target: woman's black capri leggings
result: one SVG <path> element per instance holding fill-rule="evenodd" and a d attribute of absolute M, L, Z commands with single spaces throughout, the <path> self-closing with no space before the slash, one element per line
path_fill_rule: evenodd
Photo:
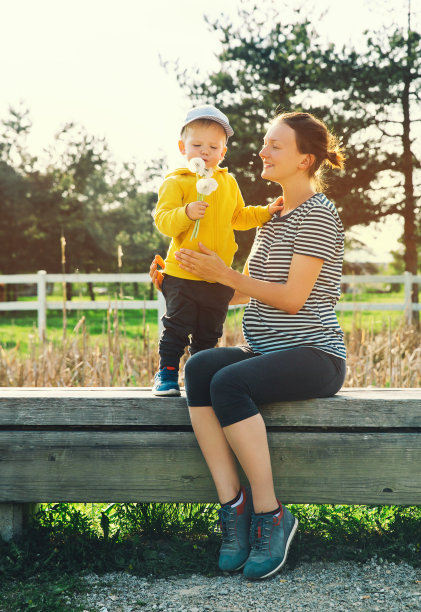
<path fill-rule="evenodd" d="M 273 402 L 333 396 L 342 386 L 345 378 L 346 367 L 344 360 L 315 348 L 302 346 L 295 348 L 263 354 L 256 354 L 248 347 L 224 347 L 205 350 L 195 354 L 188 359 L 185 368 L 185 384 L 189 406 L 212 406 L 223 428 L 259 413 L 257 406 Z"/>

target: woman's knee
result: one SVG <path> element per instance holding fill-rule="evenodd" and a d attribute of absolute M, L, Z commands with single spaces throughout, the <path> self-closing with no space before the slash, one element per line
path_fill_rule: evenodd
<path fill-rule="evenodd" d="M 216 415 L 222 427 L 228 426 L 258 413 L 258 409 L 250 395 L 250 391 L 246 381 L 242 375 L 237 376 L 233 368 L 227 367 L 215 374 L 210 385 L 210 393 L 212 405 Z"/>
<path fill-rule="evenodd" d="M 196 379 L 196 377 L 202 378 L 203 374 L 207 372 L 209 369 L 210 364 L 213 360 L 211 354 L 209 353 L 213 353 L 214 349 L 208 349 L 196 353 L 190 356 L 186 363 L 184 367 L 184 375 L 185 379 L 194 380 Z"/>
<path fill-rule="evenodd" d="M 191 355 L 186 362 L 184 368 L 184 377 L 187 381 L 192 376 L 194 376 L 194 371 L 195 373 L 197 367 L 200 367 L 196 363 L 200 357 L 200 353 L 196 353 L 198 354 Z"/>
<path fill-rule="evenodd" d="M 247 390 L 247 384 L 244 377 L 241 372 L 237 372 L 236 364 L 232 364 L 220 369 L 219 371 L 214 374 L 211 385 L 211 390 L 218 392 L 228 388 L 233 391 L 236 390 L 241 393 Z"/>
<path fill-rule="evenodd" d="M 213 372 L 213 356 L 209 354 L 216 349 L 210 349 L 196 353 L 188 358 L 184 368 L 184 375 L 185 387 L 188 401 L 190 406 L 195 405 L 195 406 L 210 405 L 211 400 L 210 397 L 209 388 Z"/>
<path fill-rule="evenodd" d="M 235 369 L 228 366 L 215 373 L 210 383 L 210 393 L 212 400 L 212 405 L 216 406 L 225 404 L 229 397 L 229 401 L 235 403 L 239 400 L 245 398 L 249 395 L 246 381 L 240 376 L 236 376 Z"/>

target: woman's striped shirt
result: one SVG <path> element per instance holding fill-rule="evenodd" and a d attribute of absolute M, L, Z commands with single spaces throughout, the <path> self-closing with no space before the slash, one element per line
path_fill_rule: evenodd
<path fill-rule="evenodd" d="M 283 284 L 287 281 L 293 253 L 324 259 L 320 274 L 306 302 L 297 314 L 289 314 L 285 311 L 267 305 L 252 297 L 243 316 L 243 333 L 248 344 L 254 351 L 262 353 L 302 346 L 314 347 L 344 359 L 346 354 L 342 331 L 337 320 L 334 307 L 340 296 L 340 284 L 344 246 L 344 230 L 336 208 L 322 193 L 318 193 L 285 216 L 274 215 L 263 227 L 258 229 L 248 262 L 250 276 L 259 279 Z"/>

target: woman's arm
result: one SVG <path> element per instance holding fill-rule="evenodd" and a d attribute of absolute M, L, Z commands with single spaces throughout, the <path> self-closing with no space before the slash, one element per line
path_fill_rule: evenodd
<path fill-rule="evenodd" d="M 230 305 L 246 304 L 250 301 L 250 296 L 247 295 L 240 292 L 236 290 L 231 300 L 230 301 Z M 243 274 L 247 276 L 249 276 L 248 264 L 247 260 L 244 266 L 243 273 Z"/>
<path fill-rule="evenodd" d="M 237 292 L 255 298 L 268 305 L 295 315 L 306 302 L 320 273 L 323 263 L 322 259 L 305 255 L 293 254 L 287 282 L 283 284 L 259 280 L 238 272 L 226 266 L 218 255 L 199 243 L 202 253 L 195 252 L 187 249 L 182 249 L 175 254 L 180 267 L 208 281 L 218 282 L 231 287 Z"/>

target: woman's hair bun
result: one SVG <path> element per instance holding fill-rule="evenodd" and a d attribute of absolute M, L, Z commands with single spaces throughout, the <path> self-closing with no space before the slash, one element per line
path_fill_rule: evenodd
<path fill-rule="evenodd" d="M 331 166 L 333 167 L 342 168 L 344 165 L 345 156 L 342 152 L 338 146 L 336 149 L 332 150 L 328 150 L 326 154 L 326 159 Z"/>

